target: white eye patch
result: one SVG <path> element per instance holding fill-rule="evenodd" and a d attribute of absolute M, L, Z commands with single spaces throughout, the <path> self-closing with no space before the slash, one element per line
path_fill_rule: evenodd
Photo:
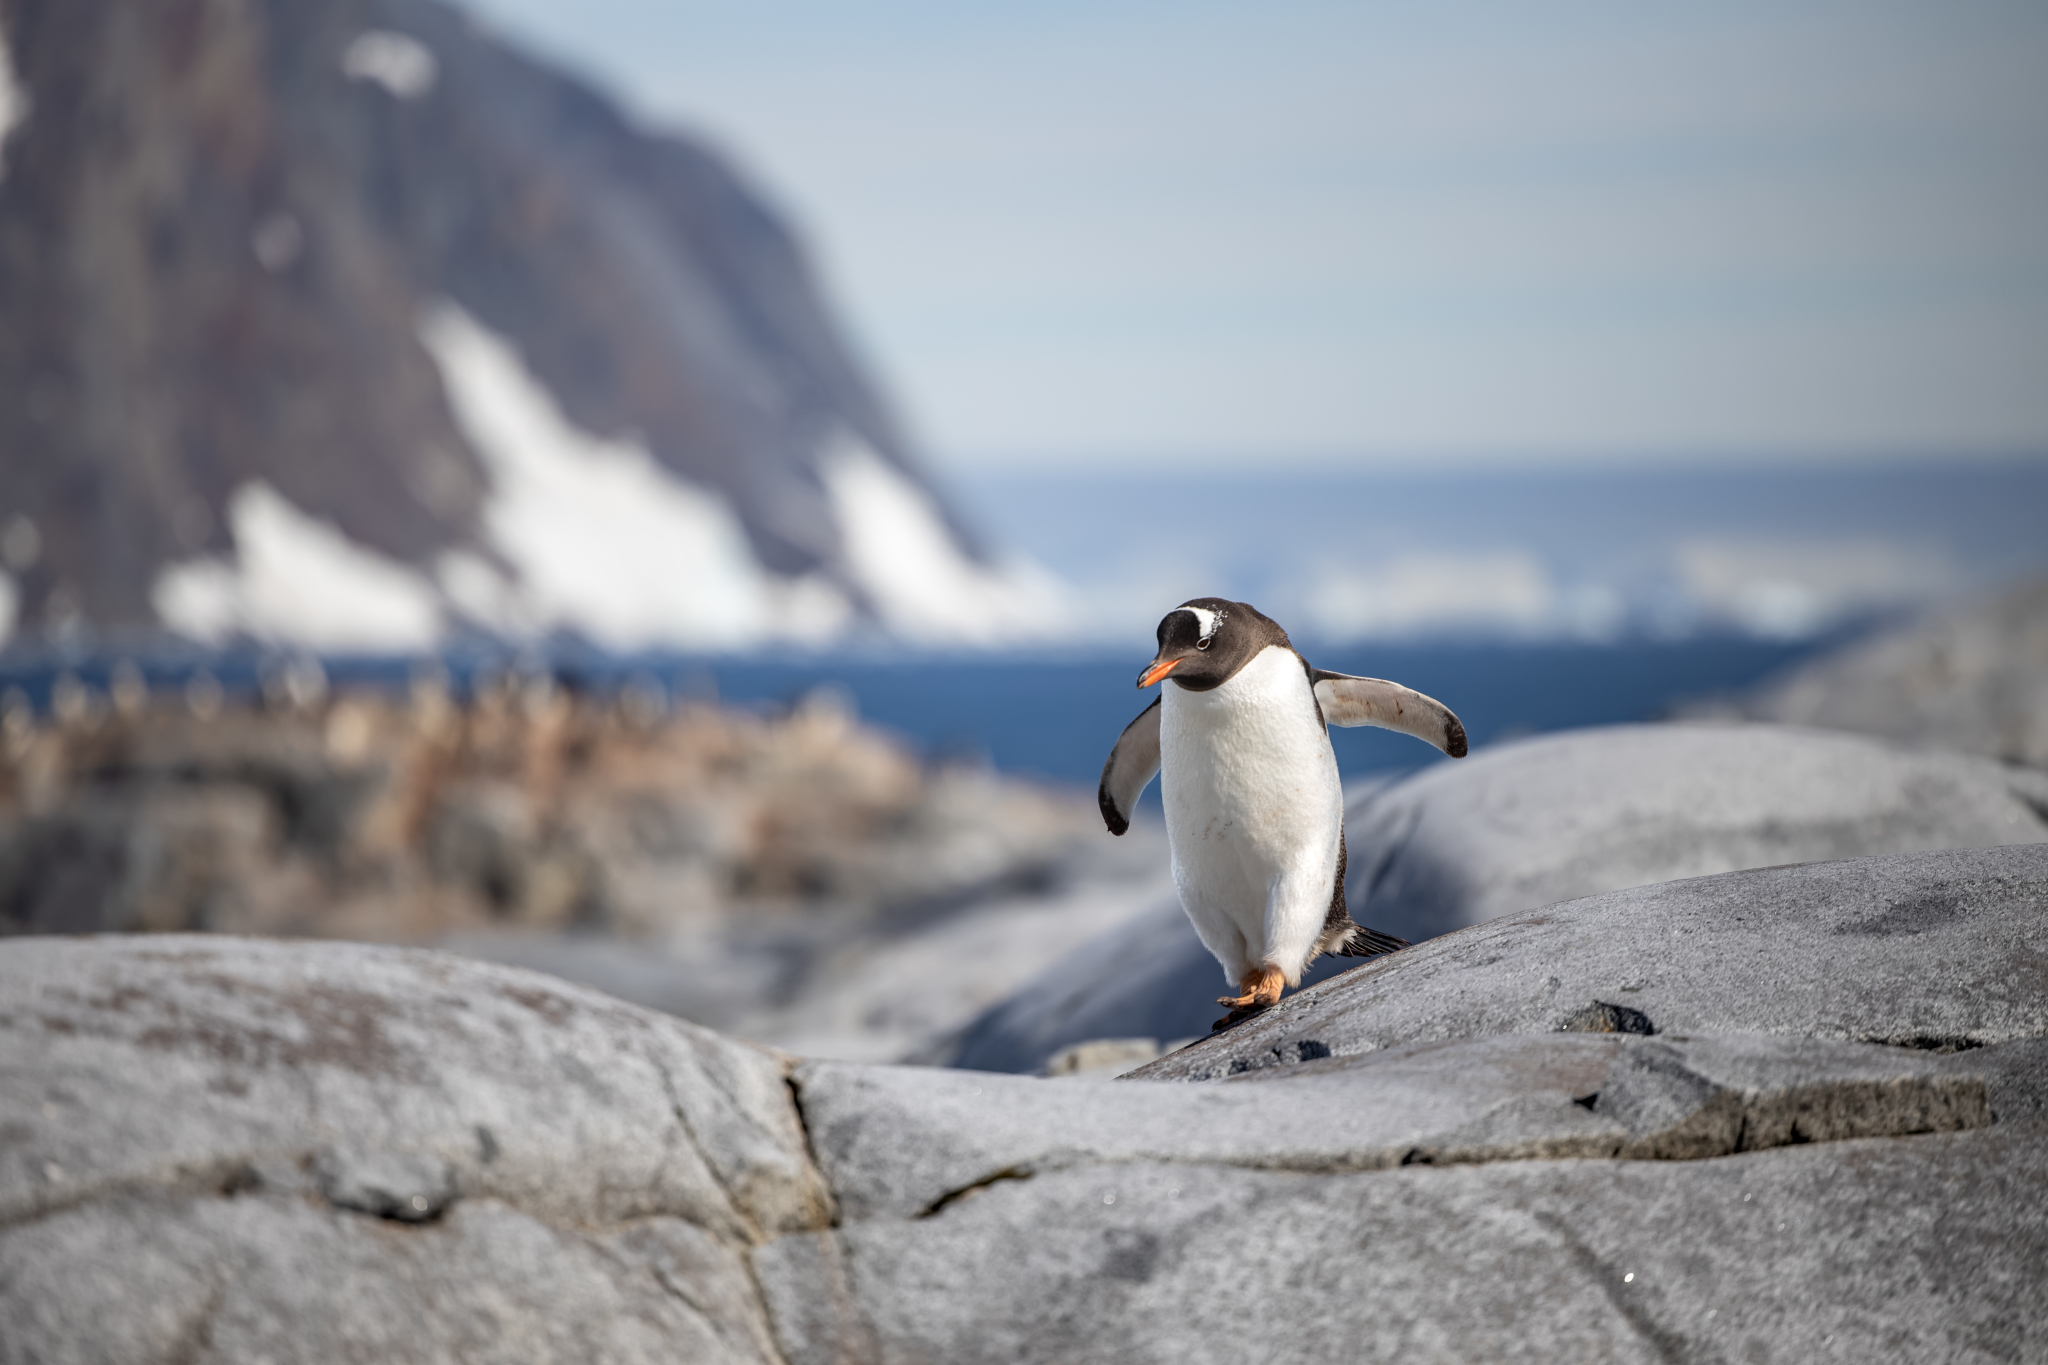
<path fill-rule="evenodd" d="M 1199 631 L 1198 639 L 1200 644 L 1207 644 L 1215 634 L 1223 619 L 1219 614 L 1204 608 L 1190 606 L 1177 609 L 1192 614 L 1197 620 Z"/>

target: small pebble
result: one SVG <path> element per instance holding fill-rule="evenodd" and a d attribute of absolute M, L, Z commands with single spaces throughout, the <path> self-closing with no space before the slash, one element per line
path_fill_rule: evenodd
<path fill-rule="evenodd" d="M 1103 1203 L 1106 1205 L 1114 1205 L 1116 1196 L 1112 1193 L 1104 1195 Z"/>
<path fill-rule="evenodd" d="M 411 1203 L 414 1209 L 420 1211 L 425 1211 L 428 1207 L 428 1202 L 424 1196 L 416 1195 L 411 1198 Z"/>
<path fill-rule="evenodd" d="M 1632 1283 L 1635 1277 L 1634 1272 L 1630 1272 L 1624 1275 L 1624 1283 Z"/>
<path fill-rule="evenodd" d="M 47 1181 L 54 1183 L 64 1179 L 64 1170 L 56 1161 L 45 1161 L 43 1168 L 43 1172 Z"/>

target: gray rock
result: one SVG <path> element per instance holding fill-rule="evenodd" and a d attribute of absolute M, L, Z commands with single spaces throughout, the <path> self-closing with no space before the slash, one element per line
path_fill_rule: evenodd
<path fill-rule="evenodd" d="M 0 1361 L 249 1361 L 509 1359 L 775 1361 L 777 1352 L 743 1255 L 756 1239 L 827 1225 L 832 1198 L 810 1160 L 781 1057 L 541 976 L 422 952 L 349 945 L 158 937 L 11 941 L 0 959 Z"/>
<path fill-rule="evenodd" d="M 812 1063 L 799 1068 L 796 1081 L 816 1154 L 848 1220 L 925 1217 L 999 1183 L 1075 1167 L 1158 1161 L 1325 1173 L 1562 1157 L 1693 1159 L 1796 1143 L 1967 1129 L 1992 1122 L 1985 1077 L 1929 1054 L 1870 1045 L 1736 1036 L 1647 1040 L 1551 1034 L 1424 1044 L 1288 1067 L 1244 1070 L 1221 1085 L 1048 1084 L 1038 1079 L 954 1071 Z"/>
<path fill-rule="evenodd" d="M 569 986 L 427 952 L 213 939 L 15 940 L 0 958 L 0 1362 L 395 1361 L 1023 1362 L 1421 1359 L 2024 1360 L 2047 1326 L 2048 1019 L 2039 942 L 2048 848 L 1928 854 L 1745 873 L 1594 898 L 1454 935 L 1309 994 L 1316 1032 L 1248 1026 L 1152 1064 L 1211 1082 L 1096 1081 L 785 1059 Z M 1903 1019 L 1933 1031 L 1889 1040 L 1958 1050 L 1855 1040 Z M 1616 964 L 1648 960 L 1662 976 L 1616 978 Z"/>
<path fill-rule="evenodd" d="M 1986 1082 L 1991 1109 L 1995 1122 L 2048 1125 L 2048 1039 L 2037 1038 L 2010 1043 L 1989 1049 L 1952 1054 L 1946 1059 L 1956 1067 L 1967 1066 L 1972 1073 L 1982 1076 Z"/>
<path fill-rule="evenodd" d="M 314 1159 L 314 1173 L 323 1196 L 335 1207 L 407 1222 L 424 1222 L 438 1217 L 457 1196 L 455 1174 L 447 1162 L 429 1154 L 329 1147 Z"/>
<path fill-rule="evenodd" d="M 1707 1161 L 1534 1161 L 1322 1175 L 1155 1162 L 1073 1168 L 995 1185 L 926 1219 L 881 1219 L 772 1243 L 754 1254 L 755 1271 L 778 1321 L 808 1315 L 802 1347 L 784 1338 L 789 1365 L 842 1360 L 1227 1365 L 1249 1355 L 1297 1365 L 1368 1360 L 1710 1362 L 2039 1360 L 2048 1236 L 2038 1193 L 2048 1177 L 2048 1145 L 2038 1131 L 1995 1127 L 1972 1132 L 1789 1147 Z M 811 1296 L 826 1263 L 848 1288 L 835 1300 Z"/>
<path fill-rule="evenodd" d="M 1154 1062 L 1134 1074 L 1157 1079 L 1214 1079 L 1251 1067 L 1291 1061 L 1304 1041 L 1339 1057 L 1431 1039 L 1462 1039 L 1554 1030 L 1574 1021 L 1594 1001 L 1626 1001 L 1662 1034 L 1742 1033 L 1871 1042 L 1921 1049 L 1954 1049 L 2048 1035 L 2048 960 L 2033 949 L 2048 918 L 2048 844 L 1989 850 L 1940 852 L 1766 869 L 1636 888 L 1530 911 L 1402 951 L 1285 999 L 1264 1015 Z"/>
<path fill-rule="evenodd" d="M 153 1191 L 118 1194 L 9 1228 L 0 1237 L 1 1359 L 51 1365 L 116 1361 L 193 1363 L 377 1361 L 570 1361 L 646 1365 L 678 1360 L 769 1365 L 779 1358 L 740 1250 L 687 1220 L 657 1216 L 598 1230 L 551 1224 L 495 1200 L 462 1201 L 436 1222 L 410 1226 L 282 1198 L 185 1196 Z"/>
<path fill-rule="evenodd" d="M 1913 751 L 1861 737 L 1782 727 L 1690 724 L 1616 727 L 1564 733 L 1489 749 L 1460 764 L 1442 764 L 1355 803 L 1346 822 L 1351 859 L 1346 895 L 1359 922 L 1416 941 L 1519 911 L 1610 890 L 1747 868 L 1925 850 L 2025 844 L 2048 840 L 2048 775 L 1964 755 Z M 1183 1037 L 1204 1034 L 1220 1012 L 1213 1001 L 1227 982 L 1171 900 L 1077 951 L 967 1028 L 952 1063 L 984 1070 L 1036 1071 L 1051 1053 L 1074 1042 L 1109 1036 Z M 1312 984 L 1355 968 L 1351 959 L 1323 959 L 1304 980 Z"/>
<path fill-rule="evenodd" d="M 12 940 L 0 963 L 0 1205 L 0 1221 L 31 1217 L 128 1188 L 215 1189 L 320 1160 L 314 1179 L 339 1205 L 376 1207 L 378 1188 L 410 1197 L 452 1187 L 556 1222 L 604 1225 L 641 1217 L 680 1217 L 728 1238 L 824 1223 L 831 1200 L 811 1167 L 778 1056 L 538 975 L 427 953 L 355 945 L 274 943 L 218 937 Z"/>
<path fill-rule="evenodd" d="M 1916 743 L 1936 744 L 2010 761 L 2048 767 L 2048 576 L 2032 578 L 1995 595 L 1862 640 L 1812 662 L 1735 705 L 1743 713 L 1758 719 L 1863 732 Z"/>
<path fill-rule="evenodd" d="M 2048 1224 L 2035 1190 L 2048 1172 L 2048 980 L 2035 945 L 2048 905 L 2048 847 L 1926 854 L 1740 873 L 1595 897 L 1447 937 L 1316 989 L 1292 1031 L 1260 1019 L 1141 1071 L 1213 1079 L 1209 1084 L 1047 1082 L 1019 1077 L 806 1064 L 796 1077 L 817 1155 L 842 1199 L 843 1225 L 772 1242 L 753 1253 L 756 1274 L 793 1365 L 817 1361 L 1226 1361 L 1248 1349 L 1289 1361 L 1428 1358 L 1617 1360 L 2024 1359 L 2045 1318 L 2033 1285 L 2048 1273 Z"/>
<path fill-rule="evenodd" d="M 1780 726 L 1678 724 L 1613 727 L 1548 736 L 1499 747 L 1463 765 L 1439 765 L 1355 808 L 1347 895 L 1374 927 L 1416 941 L 1521 910 L 1620 888 L 1764 866 L 1940 849 L 2038 843 L 2048 836 L 2048 778 L 1965 755 L 1906 749 L 1860 737 Z"/>
<path fill-rule="evenodd" d="M 1045 1075 L 1074 1077 L 1087 1076 L 1106 1079 L 1156 1059 L 1161 1053 L 1159 1042 L 1149 1038 L 1093 1039 L 1064 1048 L 1049 1058 L 1045 1068 Z"/>

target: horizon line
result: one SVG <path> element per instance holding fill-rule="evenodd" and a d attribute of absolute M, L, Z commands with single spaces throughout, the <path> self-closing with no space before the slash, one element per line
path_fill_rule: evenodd
<path fill-rule="evenodd" d="M 2048 465 L 2048 444 L 2020 447 L 1973 447 L 1949 450 L 1932 447 L 1855 451 L 1786 450 L 1617 452 L 1393 451 L 1178 452 L 1167 448 L 1138 452 L 993 453 L 975 456 L 920 454 L 923 468 L 940 479 L 1027 474 L 1112 478 L 1128 475 L 1153 475 L 1170 468 L 1186 476 L 1240 475 L 1285 476 L 1397 473 L 1411 478 L 1444 475 L 1619 473 L 1641 475 L 1718 473 L 1743 474 L 1898 471 L 1957 468 L 2014 469 Z"/>

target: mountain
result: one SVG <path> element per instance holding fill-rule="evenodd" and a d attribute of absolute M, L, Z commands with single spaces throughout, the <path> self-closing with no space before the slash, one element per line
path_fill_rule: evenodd
<path fill-rule="evenodd" d="M 1030 574 L 992 561 L 920 471 L 901 430 L 837 328 L 792 231 L 729 163 L 695 140 L 640 127 L 596 89 L 511 48 L 452 7 L 425 0 L 0 0 L 0 633 L 66 641 L 171 632 L 215 643 L 240 637 L 330 650 L 422 648 L 471 631 L 529 639 L 565 631 L 605 645 L 734 648 L 873 632 L 933 644 L 993 639 L 1044 615 Z"/>

